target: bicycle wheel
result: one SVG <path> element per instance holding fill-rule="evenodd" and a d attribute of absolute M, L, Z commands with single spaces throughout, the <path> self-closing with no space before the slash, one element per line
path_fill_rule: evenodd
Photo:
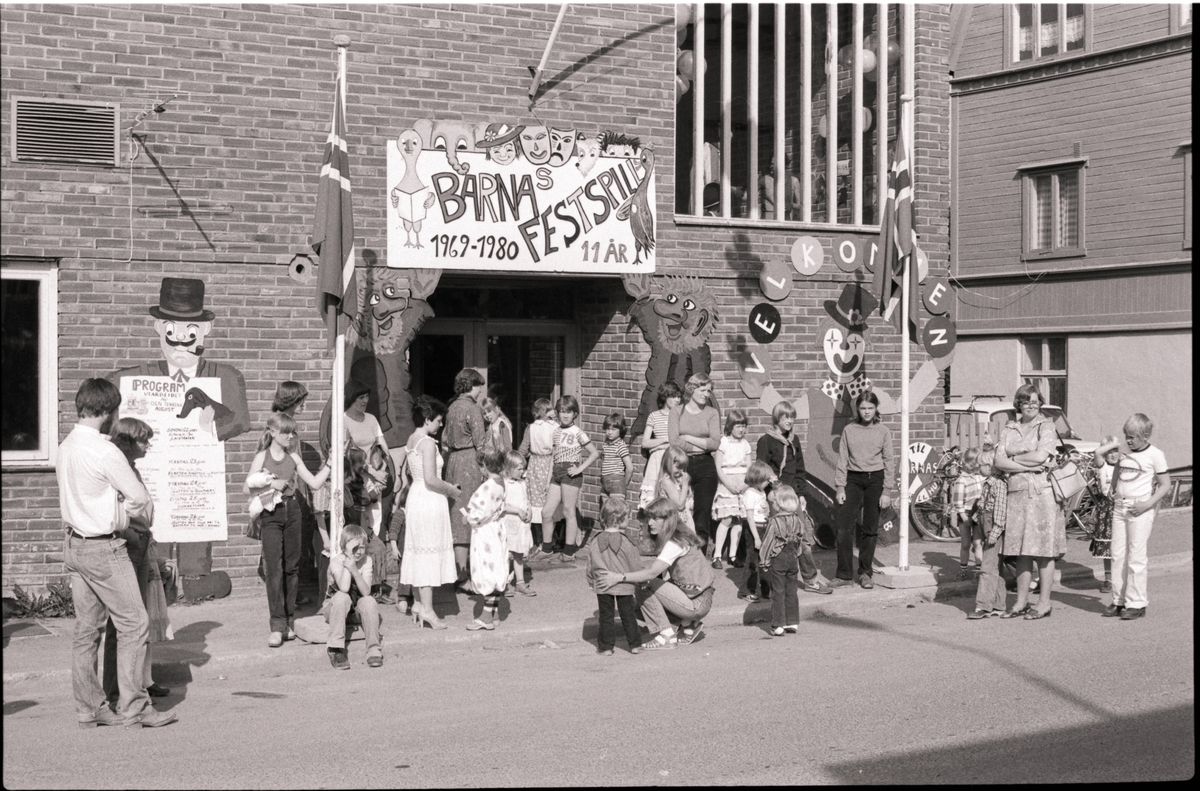
<path fill-rule="evenodd" d="M 1089 538 L 1095 534 L 1100 508 L 1100 504 L 1092 494 L 1090 490 L 1085 490 L 1079 504 L 1070 514 L 1068 527 L 1080 530 Z"/>
<path fill-rule="evenodd" d="M 910 508 L 911 520 L 918 533 L 925 539 L 948 542 L 959 540 L 959 531 L 953 527 L 951 520 L 946 515 L 945 501 L 946 489 L 938 478 L 921 486 L 913 496 Z"/>

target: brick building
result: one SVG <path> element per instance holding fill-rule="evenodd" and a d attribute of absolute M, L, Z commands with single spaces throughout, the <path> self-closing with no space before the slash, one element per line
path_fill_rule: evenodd
<path fill-rule="evenodd" d="M 1090 441 L 1117 433 L 1130 413 L 1144 412 L 1157 423 L 1153 438 L 1174 468 L 1192 465 L 1192 224 L 1191 125 L 1192 63 L 1191 4 L 968 5 L 954 6 L 950 55 L 953 158 L 951 268 L 958 285 L 957 327 L 960 339 L 949 388 L 953 395 L 1011 394 L 1022 381 L 1039 381 L 1049 401 L 1065 407 L 1075 430 Z"/>
<path fill-rule="evenodd" d="M 721 316 L 708 342 L 717 403 L 750 410 L 753 438 L 769 421 L 738 385 L 751 308 L 765 301 L 758 278 L 765 263 L 791 264 L 799 236 L 818 239 L 825 263 L 816 274 L 795 276 L 791 294 L 775 303 L 783 328 L 770 346 L 773 387 L 789 401 L 815 392 L 830 375 L 817 328 L 848 283 L 870 281 L 870 273 L 834 261 L 835 241 L 861 245 L 877 236 L 881 185 L 906 80 L 914 93 L 916 227 L 934 273 L 945 273 L 949 250 L 949 6 L 790 6 L 710 5 L 678 24 L 674 4 L 572 4 L 566 13 L 532 110 L 527 90 L 559 9 L 542 5 L 355 5 L 5 5 L 0 21 L 4 327 L 3 586 L 38 587 L 63 575 L 53 449 L 74 423 L 73 395 L 82 379 L 160 358 L 149 314 L 163 276 L 201 278 L 215 322 L 204 357 L 234 365 L 244 374 L 253 428 L 225 445 L 229 540 L 213 546 L 213 568 L 228 571 L 238 588 L 253 588 L 259 547 L 241 536 L 246 506 L 240 492 L 278 382 L 297 379 L 313 394 L 299 418 L 301 439 L 315 444 L 318 412 L 329 396 L 327 340 L 314 308 L 310 240 L 322 148 L 328 133 L 336 67 L 335 33 L 349 35 L 347 122 L 360 274 L 388 267 L 413 294 L 412 270 L 388 258 L 388 147 L 419 120 L 575 129 L 588 138 L 613 129 L 654 150 L 657 234 L 651 290 L 658 295 L 669 275 L 694 276 Z M 448 377 L 467 364 L 504 383 L 518 434 L 534 397 L 571 392 L 581 401 L 583 428 L 598 437 L 607 412 L 636 417 L 652 350 L 628 315 L 632 300 L 617 275 L 447 268 L 428 300 L 433 312 L 408 349 L 409 391 L 447 398 Z M 899 398 L 900 336 L 876 314 L 869 319 L 864 371 L 876 385 Z M 913 440 L 941 440 L 940 386 L 913 412 Z M 588 472 L 582 509 L 595 514 L 599 475 Z M 776 182 L 788 216 L 776 219 L 765 209 Z M 839 141 L 837 157 L 827 157 L 826 135 Z M 837 209 L 832 212 L 825 185 L 835 182 Z M 929 357 L 914 345 L 913 370 Z"/>

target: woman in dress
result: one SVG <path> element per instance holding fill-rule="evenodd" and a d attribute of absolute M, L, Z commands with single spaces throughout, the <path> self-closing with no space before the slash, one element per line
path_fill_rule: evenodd
<path fill-rule="evenodd" d="M 713 541 L 712 518 L 712 506 L 719 482 L 713 453 L 718 447 L 723 434 L 718 410 L 709 403 L 712 395 L 712 381 L 707 374 L 695 374 L 685 383 L 683 404 L 670 411 L 668 426 L 669 444 L 682 446 L 688 455 L 688 473 L 694 493 L 693 521 L 703 549 Z M 711 549 L 707 550 L 711 562 Z"/>
<path fill-rule="evenodd" d="M 459 582 L 466 581 L 469 575 L 469 551 L 471 528 L 461 511 L 483 479 L 477 460 L 477 453 L 483 447 L 486 437 L 484 418 L 479 402 L 485 386 L 483 377 L 474 369 L 465 368 L 455 376 L 454 387 L 456 397 L 446 412 L 444 442 L 447 455 L 445 466 L 445 480 L 459 488 L 461 494 L 450 499 L 450 520 Z M 471 593 L 464 589 L 459 592 Z"/>
<path fill-rule="evenodd" d="M 1055 560 L 1064 554 L 1067 546 L 1064 515 L 1055 498 L 1049 479 L 1048 469 L 1057 450 L 1057 434 L 1052 421 L 1039 412 L 1044 400 L 1036 385 L 1026 384 L 1017 389 L 1013 402 L 1019 418 L 1006 424 L 995 450 L 994 467 L 1008 474 L 1007 517 L 1001 555 L 1016 556 L 1018 576 L 1016 602 L 1013 610 L 1000 616 L 1006 618 L 1021 616 L 1029 620 L 1047 617 L 1053 612 L 1050 597 L 1053 581 Z M 1031 609 L 1028 599 L 1034 562 L 1039 570 L 1039 600 L 1036 607 Z"/>
<path fill-rule="evenodd" d="M 406 504 L 405 534 L 400 573 L 400 584 L 417 587 L 419 599 L 412 608 L 415 623 L 428 623 L 433 629 L 445 629 L 446 625 L 438 618 L 433 608 L 432 588 L 455 581 L 456 575 L 448 502 L 448 498 L 458 498 L 461 493 L 459 487 L 441 480 L 443 462 L 434 436 L 442 427 L 448 409 L 439 401 L 424 395 L 417 398 L 412 413 L 415 428 L 406 444 L 407 464 L 412 480 Z"/>

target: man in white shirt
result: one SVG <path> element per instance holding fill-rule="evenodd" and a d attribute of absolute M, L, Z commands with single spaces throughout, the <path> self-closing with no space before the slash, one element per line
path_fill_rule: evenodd
<path fill-rule="evenodd" d="M 118 388 L 106 379 L 85 379 L 75 396 L 78 422 L 60 446 L 56 468 L 62 516 L 66 530 L 64 557 L 70 575 L 76 622 L 72 650 L 72 682 L 80 728 L 122 724 L 128 727 L 156 727 L 174 721 L 176 715 L 153 710 L 142 678 L 148 634 L 148 620 L 134 570 L 118 531 L 127 526 L 129 514 L 153 518 L 151 499 L 122 453 L 106 438 L 122 400 Z M 118 631 L 117 669 L 120 715 L 109 708 L 97 672 L 97 653 L 107 617 L 111 617 Z"/>

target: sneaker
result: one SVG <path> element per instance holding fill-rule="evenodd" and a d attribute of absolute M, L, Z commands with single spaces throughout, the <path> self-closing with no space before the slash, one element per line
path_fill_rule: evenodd
<path fill-rule="evenodd" d="M 147 705 L 141 712 L 125 719 L 125 728 L 161 727 L 176 721 L 177 717 L 174 712 L 159 712 L 151 706 Z"/>
<path fill-rule="evenodd" d="M 88 729 L 100 726 L 114 726 L 124 724 L 125 718 L 118 714 L 107 704 L 103 704 L 90 719 L 82 720 L 78 721 L 78 727 L 82 729 Z"/>
<path fill-rule="evenodd" d="M 532 590 L 528 583 L 518 583 L 515 587 L 516 592 L 528 597 L 533 597 L 537 596 L 537 592 Z"/>
<path fill-rule="evenodd" d="M 798 634 L 799 626 L 797 625 L 788 625 L 784 627 L 784 631 L 788 633 L 794 634 Z"/>
<path fill-rule="evenodd" d="M 960 566 L 958 575 L 956 579 L 959 581 L 965 581 L 973 578 L 973 573 L 969 567 L 965 566 Z"/>
<path fill-rule="evenodd" d="M 381 656 L 374 655 L 367 658 L 367 663 L 368 667 L 373 668 L 377 668 L 382 666 L 383 662 L 383 657 Z"/>
<path fill-rule="evenodd" d="M 863 589 L 869 590 L 874 588 L 874 584 L 870 575 L 861 575 L 859 581 L 859 583 Z"/>
<path fill-rule="evenodd" d="M 291 626 L 287 630 L 285 639 L 288 641 L 296 641 L 297 637 L 295 630 Z"/>
<path fill-rule="evenodd" d="M 807 592 L 825 595 L 832 594 L 832 588 L 818 580 L 812 580 L 814 581 L 804 583 L 802 588 Z"/>
<path fill-rule="evenodd" d="M 606 649 L 598 649 L 598 654 L 602 656 L 614 656 L 614 648 L 608 648 Z"/>
<path fill-rule="evenodd" d="M 639 654 L 643 652 L 643 648 L 640 646 L 634 646 L 629 648 L 629 654 Z"/>
<path fill-rule="evenodd" d="M 1134 608 L 1126 606 L 1120 616 L 1120 620 L 1132 620 L 1140 618 L 1144 616 L 1146 611 L 1146 607 Z"/>
<path fill-rule="evenodd" d="M 782 636 L 786 633 L 783 627 L 775 627 L 770 630 L 770 634 L 775 637 Z"/>
<path fill-rule="evenodd" d="M 1121 605 L 1110 604 L 1102 613 L 1102 617 L 1120 617 L 1125 609 L 1125 607 Z"/>
<path fill-rule="evenodd" d="M 834 577 L 828 584 L 829 588 L 833 589 L 852 586 L 854 581 Z"/>
<path fill-rule="evenodd" d="M 1112 588 L 1111 581 L 1106 580 L 1101 583 L 1099 588 L 1100 592 L 1105 593 L 1111 592 Z"/>
<path fill-rule="evenodd" d="M 673 635 L 669 638 L 664 638 L 661 633 L 652 640 L 642 645 L 643 650 L 666 650 L 678 648 L 678 638 Z"/>
<path fill-rule="evenodd" d="M 270 633 L 268 640 L 268 646 L 272 648 L 277 648 L 283 645 L 283 633 L 278 631 L 274 631 Z"/>
<path fill-rule="evenodd" d="M 760 597 L 756 594 L 752 593 L 746 593 L 744 597 L 749 603 L 754 603 L 760 601 Z"/>
<path fill-rule="evenodd" d="M 327 655 L 332 667 L 339 670 L 347 670 L 351 668 L 348 660 L 348 653 L 345 649 L 333 648 L 327 648 Z"/>
<path fill-rule="evenodd" d="M 712 561 L 711 565 L 713 569 L 718 570 L 723 570 L 723 565 L 720 559 L 717 558 Z"/>

